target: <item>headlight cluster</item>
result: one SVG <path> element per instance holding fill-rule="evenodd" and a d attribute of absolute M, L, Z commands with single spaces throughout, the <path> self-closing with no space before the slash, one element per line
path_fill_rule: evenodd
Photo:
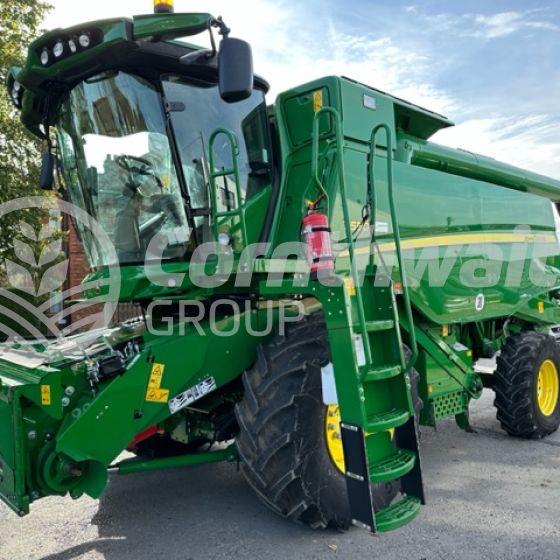
<path fill-rule="evenodd" d="M 10 95 L 11 93 L 11 98 L 14 105 L 17 109 L 21 109 L 22 105 L 23 96 L 24 90 L 23 86 L 16 79 L 12 85 Z"/>
<path fill-rule="evenodd" d="M 60 39 L 48 46 L 44 46 L 40 53 L 40 61 L 43 66 L 48 66 L 54 62 L 56 62 L 67 56 L 77 53 L 79 51 L 87 49 L 97 42 L 93 39 L 92 34 L 88 31 L 84 31 L 65 39 Z"/>

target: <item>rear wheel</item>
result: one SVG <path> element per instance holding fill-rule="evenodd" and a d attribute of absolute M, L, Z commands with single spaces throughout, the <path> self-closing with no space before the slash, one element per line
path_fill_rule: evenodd
<path fill-rule="evenodd" d="M 525 332 L 508 338 L 497 361 L 496 380 L 494 388 L 496 393 L 495 404 L 497 411 L 497 417 L 505 431 L 512 436 L 531 438 L 541 438 L 557 430 L 560 424 L 560 350 L 554 338 L 543 333 Z"/>
<path fill-rule="evenodd" d="M 284 336 L 277 335 L 267 345 L 259 347 L 257 363 L 243 375 L 244 399 L 235 407 L 240 430 L 237 440 L 244 476 L 262 501 L 275 512 L 291 520 L 307 524 L 314 528 L 334 527 L 346 529 L 351 523 L 344 473 L 344 460 L 340 435 L 338 406 L 324 406 L 322 396 L 321 369 L 329 360 L 326 330 L 321 314 L 316 314 L 290 326 Z M 398 482 L 372 485 L 372 495 L 376 509 L 385 508 L 399 492 Z"/>

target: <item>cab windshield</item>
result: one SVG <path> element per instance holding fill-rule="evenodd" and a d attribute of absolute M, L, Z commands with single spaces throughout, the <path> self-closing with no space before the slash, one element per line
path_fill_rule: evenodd
<path fill-rule="evenodd" d="M 148 258 L 147 251 L 156 234 L 160 234 L 158 241 L 165 244 L 165 250 L 159 252 L 162 259 L 176 259 L 184 256 L 192 243 L 191 235 L 166 129 L 165 117 L 160 96 L 151 84 L 138 77 L 123 73 L 110 75 L 104 74 L 81 83 L 73 90 L 63 105 L 57 128 L 64 177 L 71 201 L 97 220 L 114 244 L 120 264 L 142 263 Z M 116 264 L 107 261 L 108 256 L 99 250 L 88 229 L 76 224 L 92 267 Z"/>
<path fill-rule="evenodd" d="M 91 266 L 96 267 L 118 264 L 140 264 L 153 260 L 173 260 L 187 258 L 199 243 L 211 240 L 209 194 L 208 138 L 216 127 L 232 130 L 238 142 L 238 163 L 243 196 L 242 200 L 235 200 L 233 186 L 226 177 L 219 186 L 218 211 L 238 206 L 270 182 L 270 157 L 264 94 L 256 90 L 248 100 L 230 104 L 221 101 L 217 86 L 203 87 L 173 76 L 162 79 L 163 97 L 151 83 L 137 76 L 121 72 L 111 72 L 90 78 L 74 88 L 62 106 L 56 127 L 64 180 L 71 201 L 97 220 L 114 244 L 119 263 L 108 262 L 109 257 L 99 249 L 88 228 L 76 224 Z M 231 168 L 231 149 L 219 143 L 215 147 L 215 167 Z M 167 124 L 164 102 L 171 118 Z"/>

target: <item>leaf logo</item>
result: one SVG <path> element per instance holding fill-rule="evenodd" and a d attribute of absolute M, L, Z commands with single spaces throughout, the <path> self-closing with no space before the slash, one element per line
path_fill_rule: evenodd
<path fill-rule="evenodd" d="M 30 294 L 35 295 L 35 288 L 32 274 L 24 267 L 6 258 L 5 265 L 9 285 L 12 287 Z"/>
<path fill-rule="evenodd" d="M 49 268 L 43 275 L 41 279 L 37 293 L 37 296 L 41 296 L 58 289 L 63 285 L 67 275 L 69 261 L 65 260 Z"/>
<path fill-rule="evenodd" d="M 36 257 L 36 253 L 32 245 L 19 239 L 14 239 L 13 248 L 15 256 L 21 264 L 9 259 L 5 259 L 5 266 L 9 284 L 14 288 L 39 297 L 58 289 L 64 284 L 68 271 L 69 264 L 68 259 L 57 263 L 45 270 L 46 266 L 58 259 L 62 253 L 62 243 L 60 239 L 56 239 L 48 243 L 43 247 L 38 259 Z M 31 225 L 25 222 L 19 222 L 19 228 L 23 238 L 35 243 L 47 241 L 53 232 L 47 226 L 43 226 L 38 236 Z M 41 278 L 37 276 L 42 272 Z"/>
<path fill-rule="evenodd" d="M 45 339 L 44 328 L 57 339 L 78 332 L 89 332 L 109 325 L 115 313 L 121 285 L 120 268 L 112 267 L 108 272 L 108 276 L 100 280 L 85 281 L 79 285 L 66 287 L 65 282 L 70 263 L 64 254 L 58 225 L 52 227 L 53 221 L 42 225 L 29 223 L 24 220 L 17 221 L 17 233 L 12 242 L 12 251 L 8 258 L 0 258 L 0 265 L 5 271 L 10 288 L 0 287 L 0 336 L 21 344 L 21 336 L 30 341 L 26 346 L 26 351 L 42 353 L 34 345 L 37 340 L 49 347 Z M 34 208 L 56 212 L 56 216 L 69 216 L 86 230 L 90 231 L 100 251 L 108 255 L 111 262 L 118 262 L 118 257 L 113 242 L 98 222 L 84 210 L 66 201 L 50 197 L 33 196 L 19 198 L 0 204 L 0 217 Z M 99 297 L 91 297 L 92 291 L 102 289 Z M 53 352 L 58 352 L 55 344 Z"/>

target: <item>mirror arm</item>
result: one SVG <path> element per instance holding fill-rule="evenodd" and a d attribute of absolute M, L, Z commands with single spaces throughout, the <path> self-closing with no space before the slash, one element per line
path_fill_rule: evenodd
<path fill-rule="evenodd" d="M 222 16 L 219 16 L 211 21 L 211 25 L 219 30 L 218 33 L 224 37 L 224 39 L 228 37 L 231 30 L 225 23 L 222 18 Z"/>
<path fill-rule="evenodd" d="M 211 47 L 211 53 L 208 58 L 214 58 L 217 54 L 217 48 L 215 38 L 212 29 L 214 20 L 212 20 L 209 24 L 208 29 L 210 37 Z"/>

